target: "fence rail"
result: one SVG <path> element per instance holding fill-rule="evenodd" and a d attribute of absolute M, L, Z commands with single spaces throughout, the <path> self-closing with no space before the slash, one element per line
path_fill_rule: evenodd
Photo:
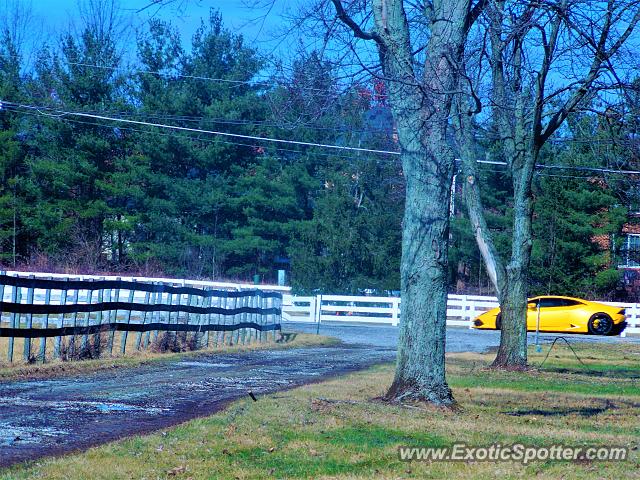
<path fill-rule="evenodd" d="M 341 296 L 335 295 L 297 296 L 285 294 L 283 298 L 282 313 L 282 321 L 293 322 L 309 322 L 314 323 L 327 321 L 334 322 L 384 324 L 397 326 L 399 322 L 401 313 L 400 297 Z M 447 305 L 447 326 L 466 327 L 471 328 L 473 319 L 485 311 L 498 307 L 499 303 L 496 297 L 468 295 L 457 295 L 449 294 Z M 628 326 L 621 335 L 640 334 L 640 303 L 601 302 L 606 304 L 625 308 Z"/>
<path fill-rule="evenodd" d="M 209 346 L 211 332 L 215 333 L 215 343 L 243 343 L 266 340 L 268 332 L 280 330 L 282 292 L 267 289 L 231 290 L 216 289 L 209 285 L 202 288 L 202 284 L 211 282 L 172 282 L 168 284 L 157 282 L 141 282 L 134 278 L 85 277 L 81 279 L 57 276 L 46 279 L 45 275 L 25 274 L 19 275 L 0 274 L 0 337 L 7 337 L 7 359 L 13 362 L 16 337 L 24 339 L 23 357 L 25 361 L 47 358 L 47 339 L 54 338 L 53 358 L 60 358 L 62 348 L 83 351 L 101 341 L 102 336 L 107 335 L 105 349 L 112 354 L 116 332 L 120 332 L 120 352 L 125 354 L 129 332 L 137 333 L 135 349 L 146 348 L 151 341 L 158 341 L 159 332 L 164 332 L 177 342 L 177 334 L 182 333 L 184 342 L 188 333 L 193 333 L 190 340 L 195 347 Z M 39 354 L 34 354 L 33 341 L 40 337 Z M 62 337 L 72 337 L 66 344 Z"/>

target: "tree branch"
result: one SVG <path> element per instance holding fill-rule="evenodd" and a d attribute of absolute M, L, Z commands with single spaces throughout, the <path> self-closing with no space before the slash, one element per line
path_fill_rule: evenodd
<path fill-rule="evenodd" d="M 365 40 L 373 40 L 380 44 L 384 43 L 381 38 L 377 33 L 364 31 L 356 21 L 352 17 L 348 15 L 341 1 L 342 0 L 331 0 L 336 10 L 336 13 L 338 17 L 347 27 L 351 29 L 355 37 Z"/>

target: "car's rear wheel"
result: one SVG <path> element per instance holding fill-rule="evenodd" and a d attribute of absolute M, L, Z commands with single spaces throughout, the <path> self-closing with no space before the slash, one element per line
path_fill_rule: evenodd
<path fill-rule="evenodd" d="M 502 322 L 501 314 L 499 313 L 496 317 L 496 321 L 495 326 L 496 324 L 496 330 L 501 330 Z"/>
<path fill-rule="evenodd" d="M 600 335 L 609 335 L 612 331 L 614 326 L 613 321 L 610 316 L 605 313 L 595 313 L 590 319 L 588 323 L 588 329 L 591 334 Z"/>

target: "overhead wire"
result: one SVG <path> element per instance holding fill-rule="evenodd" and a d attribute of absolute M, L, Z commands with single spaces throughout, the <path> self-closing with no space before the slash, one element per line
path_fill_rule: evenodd
<path fill-rule="evenodd" d="M 203 143 L 216 144 L 220 143 L 222 144 L 255 148 L 261 147 L 261 145 L 229 141 L 230 140 L 222 140 L 218 138 L 212 139 L 191 136 L 183 137 L 170 133 L 165 133 L 140 129 L 131 127 L 116 127 L 122 130 L 135 132 L 155 136 L 159 136 L 177 138 L 187 138 L 190 140 Z M 303 156 L 316 156 L 334 158 L 340 158 L 348 160 L 356 160 L 360 158 L 352 155 L 349 156 L 338 153 L 327 153 L 314 150 L 295 150 L 271 145 L 269 148 L 279 152 L 294 153 Z M 87 125 L 110 129 L 114 128 L 113 126 L 99 123 L 66 118 L 61 118 L 63 121 L 75 124 Z M 14 112 L 27 115 L 38 116 L 39 114 L 35 112 L 26 112 L 18 110 L 9 110 Z M 383 158 L 376 161 L 380 161 L 397 164 L 397 160 L 392 160 Z"/>
<path fill-rule="evenodd" d="M 307 147 L 313 147 L 348 152 L 354 152 L 387 155 L 400 156 L 402 152 L 396 151 L 312 142 L 244 134 L 158 123 L 84 112 L 69 111 L 5 101 L 0 99 L 0 104 L 12 107 L 16 110 L 24 109 L 28 111 L 33 111 L 43 116 L 58 118 L 75 117 L 99 120 L 179 131 L 203 134 L 277 144 L 286 144 Z M 630 175 L 640 175 L 640 170 L 628 170 L 597 167 L 590 167 L 548 164 L 535 164 L 536 169 L 554 169 L 582 171 L 596 173 L 604 173 Z M 507 162 L 477 159 L 476 163 L 483 164 L 508 166 Z"/>

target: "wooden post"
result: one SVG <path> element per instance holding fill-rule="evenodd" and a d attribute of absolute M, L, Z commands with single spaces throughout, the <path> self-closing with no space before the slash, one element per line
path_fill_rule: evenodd
<path fill-rule="evenodd" d="M 244 306 L 251 308 L 255 308 L 255 295 L 249 295 L 244 297 L 243 296 L 244 302 Z M 259 341 L 259 331 L 254 328 L 249 328 L 249 337 L 257 342 Z M 255 314 L 247 313 L 243 315 L 242 321 L 248 322 L 255 323 Z"/>
<path fill-rule="evenodd" d="M 111 356 L 113 352 L 113 347 L 115 331 L 114 327 L 110 327 L 108 337 L 108 343 L 109 355 Z M 117 323 L 118 321 L 117 317 L 118 313 L 117 309 L 109 311 L 109 323 Z M 115 297 L 114 301 L 119 302 L 120 288 L 115 288 Z M 120 281 L 122 277 L 116 277 L 116 281 Z"/>
<path fill-rule="evenodd" d="M 25 362 L 29 362 L 31 357 L 31 338 L 24 337 L 24 343 L 23 358 Z M 34 288 L 28 288 L 27 293 L 27 304 L 34 304 Z M 26 328 L 30 330 L 33 328 L 33 314 L 31 313 L 27 315 Z M 35 277 L 30 274 L 28 278 L 32 279 Z"/>
<path fill-rule="evenodd" d="M 204 334 L 203 339 L 203 344 L 207 349 L 209 346 L 209 341 L 210 333 L 208 329 Z M 212 304 L 213 298 L 212 296 L 207 296 L 204 304 L 206 308 L 210 308 Z M 206 320 L 206 324 L 208 327 L 211 323 L 211 313 L 207 313 L 204 317 Z"/>
<path fill-rule="evenodd" d="M 251 341 L 251 329 L 247 328 L 244 328 L 240 330 L 242 333 L 242 342 L 243 344 L 252 342 Z M 243 297 L 243 299 L 245 299 L 242 303 L 243 307 L 251 305 L 247 299 L 250 299 L 250 297 Z M 244 318 L 247 315 L 243 315 Z"/>
<path fill-rule="evenodd" d="M 44 364 L 46 360 L 46 355 L 47 337 L 41 337 L 40 342 L 39 358 Z M 49 305 L 51 301 L 51 289 L 45 289 L 45 299 L 44 301 L 45 305 Z M 49 314 L 47 313 L 44 317 L 42 324 L 41 323 L 42 328 L 47 329 L 49 325 Z M 50 280 L 53 277 L 49 277 Z"/>
<path fill-rule="evenodd" d="M 250 298 L 251 302 L 251 306 L 254 308 L 261 308 L 262 297 L 256 294 L 259 292 L 255 292 Z M 261 319 L 262 314 L 253 313 L 249 315 L 251 316 L 251 321 L 261 327 L 262 324 Z M 256 336 L 259 342 L 264 342 L 264 332 L 259 328 L 256 332 Z"/>
<path fill-rule="evenodd" d="M 274 297 L 268 297 L 266 303 L 266 308 L 271 309 L 271 308 L 275 308 L 276 300 Z M 267 316 L 267 320 L 269 324 L 275 324 L 276 322 L 276 314 L 272 313 Z M 276 339 L 276 330 L 271 330 L 271 339 L 274 343 Z"/>
<path fill-rule="evenodd" d="M 226 324 L 226 309 L 228 308 L 229 301 L 229 297 L 223 297 L 219 299 L 219 307 L 225 310 L 225 312 L 221 314 L 218 314 L 217 319 L 217 325 L 221 326 L 222 325 Z M 224 346 L 224 331 L 219 329 L 216 333 L 216 337 L 215 346 L 217 347 L 220 343 Z"/>
<path fill-rule="evenodd" d="M 12 288 L 11 302 L 15 304 L 16 303 L 20 303 L 20 287 L 14 286 Z M 14 337 L 9 337 L 8 342 L 8 360 L 10 363 L 13 362 Z M 17 323 L 19 323 L 19 316 L 15 313 L 11 313 L 10 318 L 10 328 L 17 328 Z"/>
<path fill-rule="evenodd" d="M 93 347 L 100 357 L 101 355 L 102 330 L 100 326 L 97 331 L 94 335 L 94 343 Z M 103 322 L 103 311 L 97 311 L 97 317 L 96 321 L 97 325 L 101 326 Z M 98 291 L 98 303 L 103 303 L 105 290 L 100 288 Z M 98 281 L 104 280 L 104 277 L 99 277 Z M 110 290 L 109 292 L 109 299 L 110 297 Z"/>
<path fill-rule="evenodd" d="M 232 344 L 239 345 L 240 333 L 240 329 L 232 331 Z M 248 306 L 247 297 L 242 296 L 244 297 L 240 297 L 240 302 L 236 301 L 234 308 L 239 305 L 240 309 Z M 244 313 L 238 318 L 234 317 L 232 323 L 235 325 L 241 322 L 246 321 L 248 314 Z"/>
<path fill-rule="evenodd" d="M 392 326 L 398 326 L 399 322 L 400 314 L 399 304 L 400 300 L 399 298 L 393 298 L 392 301 Z"/>
<path fill-rule="evenodd" d="M 71 359 L 73 359 L 75 355 L 76 349 L 76 337 L 75 332 L 71 337 L 70 341 L 68 343 L 68 349 L 70 353 Z M 72 297 L 72 304 L 77 305 L 79 301 L 80 289 L 75 289 L 75 293 Z M 73 313 L 72 327 L 73 325 L 74 329 L 77 325 L 77 321 L 78 313 L 77 311 Z"/>
<path fill-rule="evenodd" d="M 128 336 L 128 331 L 123 331 L 121 335 L 121 354 L 125 356 L 126 350 L 126 344 Z M 133 303 L 135 292 L 135 287 L 130 287 L 128 298 L 128 303 Z M 126 324 L 129 325 L 131 320 L 132 310 L 128 309 L 126 315 Z M 135 282 L 135 280 L 132 281 Z"/>
<path fill-rule="evenodd" d="M 233 345 L 233 330 L 223 332 L 226 337 L 223 337 L 223 340 L 227 340 L 224 343 L 227 345 Z M 229 299 L 229 309 L 233 311 L 238 307 L 238 297 L 234 297 Z M 229 321 L 229 325 L 232 325 L 236 323 L 236 314 L 232 313 L 225 318 L 225 325 L 227 325 L 227 318 Z"/>
<path fill-rule="evenodd" d="M 60 358 L 61 352 L 62 340 L 62 336 L 55 336 L 53 358 Z M 60 291 L 60 295 L 59 302 L 60 305 L 65 305 L 67 298 L 67 288 L 63 287 Z M 58 328 L 64 328 L 64 313 L 60 313 L 58 319 Z M 65 281 L 69 281 L 66 278 Z"/>
<path fill-rule="evenodd" d="M 85 333 L 82 338 L 81 347 L 82 351 L 86 351 L 88 349 L 89 337 L 88 333 Z M 86 312 L 84 316 L 83 326 L 88 328 L 90 324 L 90 318 L 91 312 Z M 86 296 L 86 302 L 89 306 L 92 302 L 93 290 L 89 289 Z"/>
<path fill-rule="evenodd" d="M 156 295 L 155 305 L 159 305 L 163 304 L 163 293 L 161 292 L 157 292 Z M 156 310 L 154 313 L 154 323 L 160 323 L 162 319 L 162 315 L 160 311 Z M 157 344 L 159 334 L 159 330 L 155 330 L 153 334 L 153 342 Z M 158 281 L 157 285 L 160 286 L 160 284 Z"/>
<path fill-rule="evenodd" d="M 230 297 L 221 297 L 219 306 L 225 311 L 223 313 L 218 315 L 217 324 L 221 326 L 226 325 L 227 316 L 226 313 L 227 308 L 229 308 L 230 304 Z M 224 346 L 225 334 L 224 330 L 222 330 L 217 332 L 216 341 L 216 347 L 219 343 Z"/>
<path fill-rule="evenodd" d="M 191 307 L 194 300 L 194 296 L 192 294 L 188 294 L 187 299 L 187 307 Z M 192 315 L 187 310 L 186 315 L 186 325 L 191 325 Z M 185 330 L 184 339 L 186 346 L 189 342 L 189 336 L 190 332 L 186 331 Z M 195 345 L 194 349 L 197 349 L 197 343 L 198 341 L 197 336 L 197 332 L 192 334 L 194 338 L 194 345 Z M 197 306 L 199 301 L 199 297 L 195 296 L 195 305 Z"/>
<path fill-rule="evenodd" d="M 137 333 L 136 344 L 136 350 L 140 351 L 143 336 L 143 332 L 141 331 Z M 149 305 L 150 300 L 151 296 L 151 292 L 147 291 L 145 295 L 144 305 Z M 142 325 L 146 325 L 146 321 L 148 313 L 147 311 L 144 311 L 142 317 Z M 145 336 L 146 341 L 145 348 L 148 344 L 149 332 L 147 332 Z"/>
<path fill-rule="evenodd" d="M 4 295 L 5 285 L 4 283 L 0 283 L 0 302 L 4 302 Z M 0 311 L 0 324 L 2 324 L 2 316 L 2 311 Z M 0 275 L 4 275 L 7 274 L 3 271 L 0 271 Z"/>

